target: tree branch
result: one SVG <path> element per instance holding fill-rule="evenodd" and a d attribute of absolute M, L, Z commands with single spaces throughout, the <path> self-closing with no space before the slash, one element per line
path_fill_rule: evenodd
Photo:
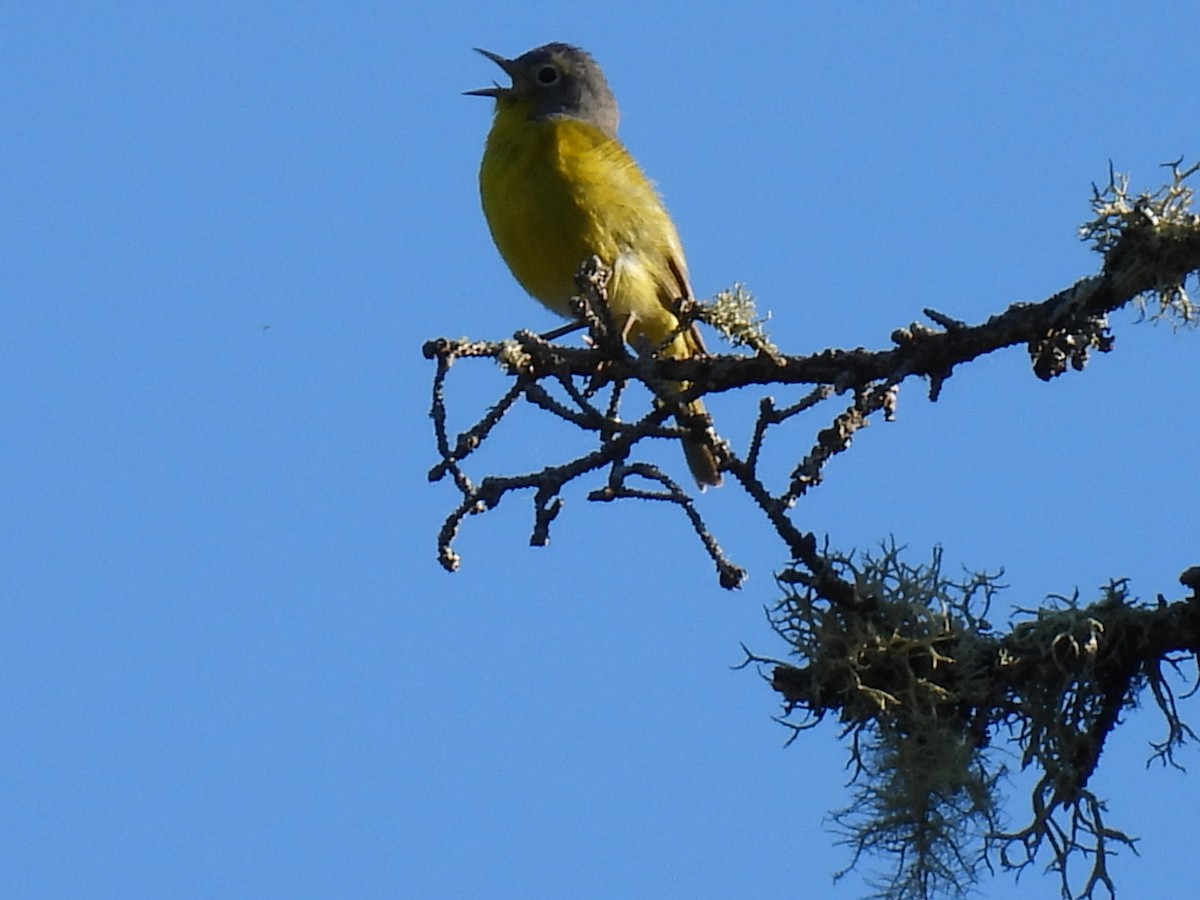
<path fill-rule="evenodd" d="M 453 482 L 460 499 L 438 533 L 438 557 L 448 570 L 460 563 L 452 545 L 465 518 L 489 510 L 514 491 L 533 491 L 532 545 L 545 544 L 571 482 L 598 472 L 605 481 L 585 494 L 592 501 L 654 500 L 680 511 L 727 589 L 741 585 L 746 572 L 728 559 L 692 497 L 667 472 L 635 457 L 643 442 L 685 435 L 670 423 L 682 402 L 753 386 L 808 386 L 803 398 L 781 405 L 764 396 L 744 455 L 712 433 L 717 462 L 765 516 L 791 560 L 776 580 L 784 595 L 771 614 L 772 624 L 789 645 L 795 665 L 747 653 L 782 697 L 791 739 L 832 711 L 844 725 L 857 792 L 853 805 L 835 816 L 855 854 L 882 851 L 897 862 L 888 895 L 919 898 L 966 892 L 994 849 L 1004 866 L 1020 870 L 1046 846 L 1068 896 L 1067 861 L 1081 854 L 1093 862 L 1082 897 L 1113 886 L 1106 864 L 1114 849 L 1134 840 L 1104 823 L 1104 804 L 1087 788 L 1110 734 L 1147 686 L 1169 729 L 1152 757 L 1174 765 L 1173 752 L 1194 734 L 1181 720 L 1163 668 L 1200 653 L 1200 565 L 1180 577 L 1193 596 L 1147 607 L 1129 599 L 1124 581 L 1110 582 L 1097 602 L 1083 608 L 1072 595 L 997 634 L 986 619 L 998 577 L 980 572 L 957 582 L 940 576 L 940 552 L 929 566 L 907 565 L 892 544 L 879 557 L 840 555 L 794 522 L 791 510 L 826 477 L 826 467 L 878 413 L 891 420 L 904 381 L 924 377 L 935 402 L 957 368 L 989 353 L 1023 344 L 1036 377 L 1047 380 L 1086 366 L 1092 353 L 1113 350 L 1108 314 L 1131 303 L 1148 316 L 1193 326 L 1200 318 L 1186 285 L 1200 269 L 1200 218 L 1191 212 L 1192 190 L 1185 182 L 1200 169 L 1173 165 L 1170 182 L 1152 194 L 1131 195 L 1127 180 L 1110 172 L 1107 186 L 1093 189 L 1093 217 L 1079 231 L 1103 257 L 1103 268 L 1037 303 L 1019 302 L 973 326 L 933 308 L 923 310 L 929 321 L 895 329 L 888 349 L 830 349 L 808 356 L 785 356 L 767 339 L 748 292 L 738 285 L 709 304 L 679 304 L 679 331 L 703 320 L 750 354 L 661 359 L 651 347 L 630 354 L 607 306 L 607 270 L 594 259 L 580 267 L 575 310 L 587 332 L 586 347 L 560 345 L 524 331 L 502 342 L 430 340 L 423 352 L 436 363 L 431 410 L 439 458 L 428 478 Z M 525 474 L 469 477 L 466 467 L 511 412 L 524 403 L 596 438 L 595 450 Z M 453 435 L 447 425 L 446 381 L 455 360 L 494 358 L 512 380 L 498 401 L 465 430 Z M 988 759 L 988 747 L 1003 730 L 1023 749 L 1022 764 L 1041 770 L 1030 799 L 1032 819 L 1024 829 L 1004 834 L 996 827 L 994 786 L 1004 768 Z M 763 447 L 779 426 L 817 415 L 809 450 L 782 479 L 762 472 Z M 965 843 L 977 835 L 985 850 L 975 855 Z"/>

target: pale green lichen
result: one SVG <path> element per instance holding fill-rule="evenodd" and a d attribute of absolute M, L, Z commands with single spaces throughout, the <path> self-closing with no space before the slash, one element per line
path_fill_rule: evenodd
<path fill-rule="evenodd" d="M 742 284 L 736 282 L 731 288 L 717 292 L 711 301 L 699 305 L 699 317 L 705 322 L 722 332 L 733 345 L 745 347 L 773 358 L 780 356 L 779 351 L 767 336 L 764 326 L 770 315 L 759 316 L 752 293 Z"/>
<path fill-rule="evenodd" d="M 1080 226 L 1079 235 L 1106 258 L 1106 268 L 1127 267 L 1130 275 L 1153 286 L 1139 295 L 1135 301 L 1143 316 L 1153 321 L 1166 320 L 1177 326 L 1194 327 L 1200 323 L 1200 310 L 1188 292 L 1189 265 L 1178 261 L 1170 248 L 1182 246 L 1200 232 L 1200 216 L 1192 212 L 1194 190 L 1186 181 L 1200 169 L 1200 163 L 1181 170 L 1181 160 L 1165 165 L 1171 172 L 1171 180 L 1153 192 L 1131 193 L 1128 175 L 1116 173 L 1110 166 L 1108 183 L 1102 188 L 1093 185 L 1092 206 L 1094 217 Z"/>

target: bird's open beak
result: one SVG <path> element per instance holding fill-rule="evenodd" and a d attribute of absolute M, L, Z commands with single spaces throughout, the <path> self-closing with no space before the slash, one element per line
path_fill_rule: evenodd
<path fill-rule="evenodd" d="M 513 62 L 493 52 L 478 48 L 474 48 L 477 52 L 491 60 L 503 69 L 508 76 L 513 77 Z M 505 88 L 494 84 L 492 87 L 467 91 L 463 95 L 497 98 L 510 92 L 512 88 Z"/>

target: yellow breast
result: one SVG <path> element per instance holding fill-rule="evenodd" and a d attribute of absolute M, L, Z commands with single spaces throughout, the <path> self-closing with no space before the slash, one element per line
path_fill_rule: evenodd
<path fill-rule="evenodd" d="M 517 280 L 531 295 L 562 316 L 569 316 L 568 300 L 575 294 L 574 277 L 581 263 L 595 254 L 615 272 L 610 283 L 610 305 L 619 319 L 634 315 L 634 329 L 653 341 L 661 340 L 677 323 L 670 309 L 675 299 L 687 292 L 685 263 L 677 233 L 655 190 L 621 144 L 590 123 L 565 117 L 531 120 L 520 106 L 500 107 L 487 141 L 480 176 L 483 209 L 496 245 Z"/>

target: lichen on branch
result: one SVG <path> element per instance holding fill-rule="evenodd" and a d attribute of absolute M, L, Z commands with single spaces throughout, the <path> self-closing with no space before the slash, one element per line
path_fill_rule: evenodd
<path fill-rule="evenodd" d="M 1192 298 L 1200 260 L 1200 226 L 1189 181 L 1200 169 L 1173 163 L 1167 185 L 1134 195 L 1127 179 L 1110 171 L 1107 186 L 1093 189 L 1093 216 L 1079 231 L 1103 257 L 1100 270 L 1036 302 L 1016 302 L 975 325 L 939 310 L 923 309 L 924 320 L 895 328 L 885 349 L 828 349 L 808 355 L 786 355 L 772 343 L 748 292 L 739 285 L 707 304 L 681 300 L 675 311 L 681 331 L 699 321 L 714 327 L 742 352 L 668 360 L 646 347 L 630 352 L 607 309 L 607 271 L 595 260 L 583 261 L 578 277 L 577 324 L 543 337 L 523 331 L 504 341 L 432 340 L 423 346 L 435 365 L 431 409 L 438 458 L 428 478 L 453 484 L 458 500 L 438 532 L 438 560 L 451 571 L 461 563 L 453 544 L 464 523 L 523 491 L 532 497 L 531 545 L 546 545 L 570 491 L 580 485 L 589 502 L 656 501 L 678 512 L 727 589 L 741 586 L 747 573 L 727 556 L 696 498 L 671 473 L 644 458 L 650 444 L 684 436 L 675 415 L 691 399 L 749 389 L 778 391 L 782 399 L 760 392 L 754 424 L 743 448 L 711 432 L 710 442 L 729 489 L 742 491 L 777 535 L 789 562 L 777 579 L 783 595 L 770 618 L 790 649 L 786 661 L 747 653 L 746 662 L 766 668 L 794 736 L 833 715 L 849 740 L 855 776 L 853 802 L 834 817 L 856 863 L 865 853 L 893 864 L 879 883 L 881 896 L 925 899 L 967 890 L 995 864 L 1018 871 L 1046 855 L 1066 897 L 1074 896 L 1069 864 L 1086 860 L 1082 898 L 1116 891 L 1107 867 L 1112 854 L 1134 840 L 1107 823 L 1104 803 L 1088 786 L 1110 735 L 1124 714 L 1148 694 L 1168 725 L 1152 757 L 1169 765 L 1193 733 L 1178 714 L 1173 675 L 1200 650 L 1200 566 L 1180 578 L 1192 594 L 1172 602 L 1139 603 L 1118 578 L 1085 606 L 1076 593 L 1018 613 L 1005 631 L 991 625 L 989 608 L 1000 587 L 998 576 L 984 573 L 947 578 L 938 552 L 926 566 L 907 563 L 892 543 L 879 554 L 840 554 L 795 521 L 794 509 L 822 484 L 871 422 L 897 419 L 900 391 L 917 378 L 936 402 L 962 367 L 987 354 L 1024 346 L 1034 377 L 1048 381 L 1085 366 L 1116 346 L 1109 314 L 1131 304 L 1146 317 L 1192 326 L 1200 320 Z M 481 453 L 520 408 L 529 408 L 587 436 L 590 449 L 526 472 L 489 474 Z M 495 401 L 458 432 L 450 427 L 448 384 L 454 363 L 494 359 L 505 381 Z M 1003 739 L 1020 749 L 1020 766 L 1035 775 L 1026 825 L 1006 832 L 999 815 L 1004 769 L 991 750 Z M 779 472 L 767 469 L 764 450 L 771 441 L 800 448 Z M 586 330 L 583 346 L 558 342 L 575 327 Z"/>

